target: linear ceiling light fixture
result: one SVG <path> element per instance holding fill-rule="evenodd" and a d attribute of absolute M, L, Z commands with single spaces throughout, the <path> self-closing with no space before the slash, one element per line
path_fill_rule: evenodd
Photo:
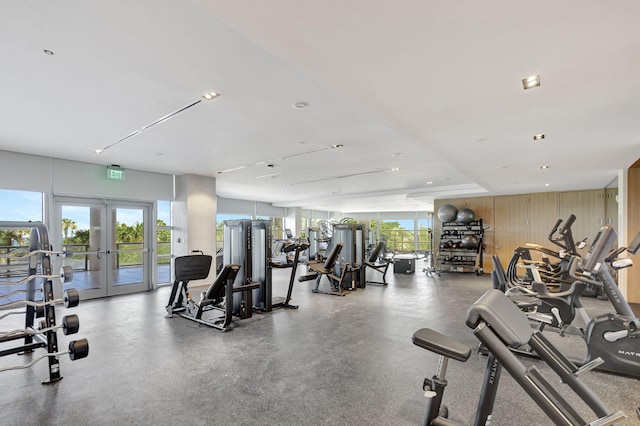
<path fill-rule="evenodd" d="M 364 172 L 345 175 L 331 177 L 318 179 L 315 180 L 293 183 L 289 186 L 297 185 L 322 182 L 333 180 L 337 180 L 350 178 L 357 177 L 367 176 L 384 173 L 388 173 L 392 170 L 379 170 Z"/>
<path fill-rule="evenodd" d="M 215 92 L 208 92 L 203 95 L 202 98 L 195 101 L 168 114 L 144 126 L 139 129 L 132 132 L 122 138 L 111 144 L 103 148 L 94 150 L 95 153 L 99 154 L 138 134 L 142 133 L 142 131 L 146 130 L 156 125 L 160 124 L 189 109 L 200 103 L 204 100 L 211 100 L 216 98 L 220 96 L 220 94 Z"/>
<path fill-rule="evenodd" d="M 533 140 L 536 141 L 540 140 L 545 139 L 545 135 L 543 134 L 538 134 L 533 136 Z"/>
<path fill-rule="evenodd" d="M 522 78 L 522 82 L 524 90 L 527 90 L 533 88 L 538 87 L 541 85 L 540 76 L 538 75 L 534 75 L 527 78 L 523 79 Z"/>
<path fill-rule="evenodd" d="M 302 156 L 316 153 L 326 151 L 333 149 L 338 149 L 343 147 L 343 144 L 335 144 L 330 147 L 326 147 L 293 154 L 287 155 L 279 158 L 279 160 L 285 160 L 290 158 Z M 252 164 L 244 165 L 235 167 L 217 172 L 219 174 L 223 174 L 244 169 L 244 168 L 263 165 L 268 163 L 264 161 L 263 161 Z"/>

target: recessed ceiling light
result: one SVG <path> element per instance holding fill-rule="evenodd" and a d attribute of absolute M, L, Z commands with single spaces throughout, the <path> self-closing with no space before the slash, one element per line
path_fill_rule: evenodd
<path fill-rule="evenodd" d="M 399 171 L 399 168 L 398 167 L 394 167 L 390 170 L 392 171 L 396 172 L 394 171 Z"/>
<path fill-rule="evenodd" d="M 94 153 L 99 154 L 104 152 L 104 150 L 102 149 L 96 149 L 95 148 Z"/>
<path fill-rule="evenodd" d="M 539 75 L 534 75 L 527 78 L 523 79 L 522 78 L 522 82 L 524 90 L 526 90 L 540 86 L 541 84 Z"/>
<path fill-rule="evenodd" d="M 431 181 L 427 181 L 426 183 L 427 185 L 431 185 L 434 183 Z"/>
<path fill-rule="evenodd" d="M 551 185 L 549 183 L 545 183 L 545 187 L 549 187 Z"/>
<path fill-rule="evenodd" d="M 205 93 L 202 97 L 206 100 L 211 100 L 216 98 L 220 96 L 220 94 L 216 92 L 213 91 Z"/>
<path fill-rule="evenodd" d="M 296 102 L 292 104 L 292 107 L 295 109 L 305 109 L 309 107 L 309 103 L 305 102 Z"/>
<path fill-rule="evenodd" d="M 540 166 L 540 169 L 547 169 L 550 167 L 547 165 L 544 165 Z"/>
<path fill-rule="evenodd" d="M 534 135 L 533 138 L 534 141 L 545 139 L 545 135 L 543 134 L 536 134 L 538 135 Z"/>
<path fill-rule="evenodd" d="M 333 144 L 331 147 L 331 148 L 336 149 L 342 148 L 345 145 L 341 144 Z"/>

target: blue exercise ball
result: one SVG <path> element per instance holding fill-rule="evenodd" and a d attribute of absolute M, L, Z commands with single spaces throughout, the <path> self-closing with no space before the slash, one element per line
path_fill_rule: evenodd
<path fill-rule="evenodd" d="M 454 206 L 450 204 L 445 204 L 439 208 L 437 215 L 440 220 L 445 223 L 447 222 L 451 222 L 455 221 L 458 213 L 458 209 Z"/>
<path fill-rule="evenodd" d="M 475 215 L 474 213 L 471 209 L 465 208 L 458 210 L 456 217 L 456 221 L 459 223 L 464 224 L 468 224 L 474 221 L 475 219 Z"/>

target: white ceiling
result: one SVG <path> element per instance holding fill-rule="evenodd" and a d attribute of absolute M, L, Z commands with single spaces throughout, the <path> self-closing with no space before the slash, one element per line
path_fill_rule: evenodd
<path fill-rule="evenodd" d="M 276 205 L 343 211 L 409 211 L 431 209 L 435 198 L 600 188 L 640 157 L 640 1 L 543 0 L 532 3 L 507 1 L 363 0 L 258 0 L 18 1 L 0 0 L 0 149 L 166 173 L 216 176 L 219 196 L 272 202 Z M 97 154 L 94 149 L 107 147 L 134 131 L 196 101 L 210 89 L 223 94 L 213 101 L 204 101 Z M 520 81 L 533 74 L 541 75 L 542 86 L 525 92 Z M 294 102 L 308 102 L 308 109 L 293 109 Z M 547 135 L 541 142 L 531 140 L 538 132 Z"/>

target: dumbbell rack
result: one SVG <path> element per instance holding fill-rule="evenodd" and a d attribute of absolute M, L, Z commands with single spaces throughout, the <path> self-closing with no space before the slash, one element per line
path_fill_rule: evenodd
<path fill-rule="evenodd" d="M 436 270 L 444 272 L 473 272 L 479 275 L 483 273 L 483 245 L 484 231 L 482 219 L 465 224 L 454 222 L 444 222 L 442 225 L 442 232 L 436 260 Z M 462 241 L 465 236 L 474 236 L 478 239 L 478 244 L 477 248 L 463 248 Z"/>
<path fill-rule="evenodd" d="M 23 256 L 11 256 L 11 260 L 23 259 L 27 261 L 26 277 L 21 280 L 7 280 L 0 272 L 0 286 L 20 287 L 18 289 L 4 294 L 0 294 L 0 312 L 11 309 L 25 307 L 24 311 L 14 311 L 0 314 L 0 320 L 15 314 L 20 315 L 24 314 L 24 328 L 10 331 L 0 331 L 0 357 L 15 354 L 27 355 L 39 348 L 46 348 L 46 353 L 28 363 L 0 368 L 0 372 L 27 368 L 47 357 L 49 376 L 41 383 L 48 384 L 61 380 L 59 356 L 68 353 L 72 361 L 88 356 L 89 345 L 86 339 L 72 340 L 67 351 L 59 351 L 57 331 L 61 328 L 66 335 L 78 332 L 79 322 L 77 315 L 64 316 L 62 323 L 57 325 L 55 304 L 63 304 L 67 307 L 77 306 L 80 294 L 74 289 L 65 290 L 63 299 L 54 299 L 53 278 L 60 278 L 66 283 L 71 282 L 72 274 L 71 268 L 65 268 L 58 276 L 52 273 L 52 256 L 71 255 L 65 252 L 54 252 L 51 247 L 46 226 L 42 223 L 30 222 L 0 222 L 0 229 L 30 229 L 30 241 L 29 252 Z M 11 301 L 12 296 L 25 293 L 24 300 Z M 10 343 L 23 340 L 18 346 L 5 347 Z M 41 286 L 38 290 L 35 284 L 41 280 Z M 36 327 L 36 318 L 43 318 Z M 37 300 L 36 293 L 41 293 L 41 297 Z M 4 298 L 9 301 L 3 303 Z M 5 257 L 10 259 L 8 253 Z"/>

